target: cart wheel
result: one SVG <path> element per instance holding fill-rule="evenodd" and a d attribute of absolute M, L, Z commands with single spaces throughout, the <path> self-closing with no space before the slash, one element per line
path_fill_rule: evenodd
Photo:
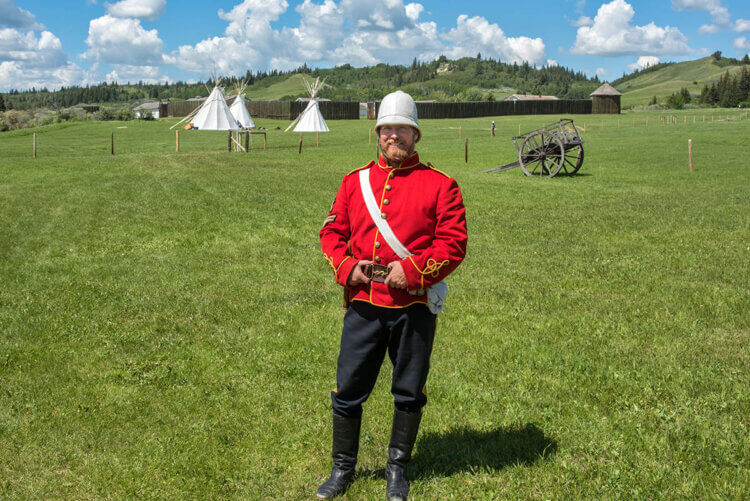
<path fill-rule="evenodd" d="M 566 150 L 563 165 L 563 169 L 567 175 L 574 175 L 580 168 L 584 159 L 584 153 L 583 146 L 579 144 L 568 145 Z"/>
<path fill-rule="evenodd" d="M 527 176 L 538 175 L 540 176 L 545 175 L 552 177 L 558 173 L 562 166 L 564 157 L 564 147 L 562 142 L 554 135 L 543 132 L 538 132 L 527 137 L 523 142 L 519 151 L 519 162 L 524 172 Z"/>

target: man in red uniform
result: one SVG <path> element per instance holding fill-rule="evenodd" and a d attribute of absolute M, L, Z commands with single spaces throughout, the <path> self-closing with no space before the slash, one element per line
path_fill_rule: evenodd
<path fill-rule="evenodd" d="M 387 499 L 405 500 L 409 489 L 406 472 L 426 400 L 425 388 L 436 322 L 447 287 L 441 281 L 460 264 L 465 255 L 467 240 L 465 213 L 460 190 L 455 180 L 421 162 L 414 149 L 421 136 L 414 100 L 408 94 L 398 91 L 385 97 L 381 104 L 375 129 L 382 154 L 379 159 L 345 176 L 320 234 L 322 250 L 333 270 L 336 281 L 346 289 L 347 304 L 337 365 L 337 388 L 331 393 L 333 412 L 333 467 L 330 478 L 316 491 L 319 498 L 327 499 L 343 493 L 352 479 L 358 450 L 362 405 L 370 395 L 387 351 L 393 366 L 392 391 L 395 407 L 386 468 Z"/>

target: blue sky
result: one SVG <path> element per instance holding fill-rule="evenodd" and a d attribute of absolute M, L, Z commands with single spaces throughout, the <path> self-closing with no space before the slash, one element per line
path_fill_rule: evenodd
<path fill-rule="evenodd" d="M 302 65 L 328 67 L 346 63 L 358 66 L 380 63 L 407 64 L 414 59 L 431 60 L 442 54 L 453 58 L 478 54 L 510 62 L 528 61 L 534 65 L 559 64 L 608 80 L 651 63 L 694 59 L 721 50 L 725 56 L 741 58 L 750 51 L 750 3 L 745 0 L 572 0 L 515 2 L 382 0 L 375 2 L 360 0 L 226 0 L 210 2 L 190 0 L 0 0 L 0 90 L 96 83 L 103 81 L 166 81 L 207 79 L 211 74 L 244 74 L 246 70 L 290 69 Z"/>

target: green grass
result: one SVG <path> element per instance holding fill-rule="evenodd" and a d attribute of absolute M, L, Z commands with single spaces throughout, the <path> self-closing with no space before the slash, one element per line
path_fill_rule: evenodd
<path fill-rule="evenodd" d="M 0 497 L 31 499 L 152 498 L 309 499 L 330 469 L 330 403 L 342 316 L 341 294 L 319 249 L 317 233 L 343 175 L 373 158 L 368 121 L 329 121 L 332 133 L 305 137 L 303 154 L 297 154 L 298 135 L 274 130 L 286 123 L 256 120 L 269 130 L 269 150 L 256 138 L 251 153 L 226 153 L 226 135 L 204 131 L 181 132 L 181 153 L 175 153 L 171 121 L 81 124 L 38 131 L 38 159 L 31 159 L 31 136 L 0 135 Z M 746 140 L 750 126 L 745 114 L 723 110 L 712 116 L 680 112 L 674 125 L 658 125 L 657 113 L 574 117 L 585 126 L 585 164 L 575 178 L 525 178 L 519 170 L 485 175 L 478 171 L 515 160 L 511 137 L 559 117 L 496 117 L 497 137 L 489 137 L 489 119 L 423 121 L 422 158 L 457 178 L 466 200 L 470 238 L 467 260 L 449 279 L 452 294 L 439 321 L 425 413 L 411 469 L 414 499 L 746 498 L 750 495 L 748 347 L 749 336 L 750 190 Z M 366 407 L 358 476 L 345 499 L 383 499 L 383 471 L 392 405 L 388 362 Z M 694 140 L 694 173 L 688 170 L 687 139 Z M 470 163 L 464 164 L 464 139 L 469 137 Z M 115 156 L 109 154 L 110 132 L 115 131 Z"/>
<path fill-rule="evenodd" d="M 247 88 L 246 95 L 249 99 L 258 100 L 278 100 L 285 96 L 301 94 L 307 95 L 304 83 L 304 78 L 302 74 L 296 74 L 280 82 L 269 85 L 271 86 L 256 88 L 255 86 Z"/>
<path fill-rule="evenodd" d="M 664 101 L 667 97 L 683 88 L 687 88 L 692 94 L 699 94 L 705 85 L 709 85 L 716 81 L 727 71 L 733 75 L 740 72 L 742 66 L 728 66 L 722 67 L 714 63 L 713 57 L 709 56 L 698 60 L 675 63 L 658 70 L 646 73 L 617 86 L 618 90 L 623 93 L 622 100 L 622 105 L 647 105 L 654 95 L 660 101 Z"/>

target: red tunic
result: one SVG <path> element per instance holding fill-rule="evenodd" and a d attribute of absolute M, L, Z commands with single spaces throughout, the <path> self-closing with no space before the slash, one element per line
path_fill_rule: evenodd
<path fill-rule="evenodd" d="M 385 307 L 404 307 L 414 303 L 427 303 L 426 293 L 414 295 L 408 292 L 427 288 L 442 280 L 458 266 L 465 256 L 467 241 L 465 211 L 460 190 L 455 180 L 429 166 L 422 164 L 416 152 L 398 168 L 390 167 L 384 157 L 350 173 L 345 176 L 320 234 L 322 250 L 334 272 L 336 281 L 341 285 L 347 287 L 349 300 L 358 300 Z M 383 238 L 370 216 L 361 193 L 358 170 L 370 167 L 370 183 L 381 213 L 401 243 L 414 255 L 401 261 L 407 281 L 407 290 L 392 288 L 376 282 L 349 287 L 345 284 L 355 264 L 362 259 L 385 265 L 399 259 Z"/>

